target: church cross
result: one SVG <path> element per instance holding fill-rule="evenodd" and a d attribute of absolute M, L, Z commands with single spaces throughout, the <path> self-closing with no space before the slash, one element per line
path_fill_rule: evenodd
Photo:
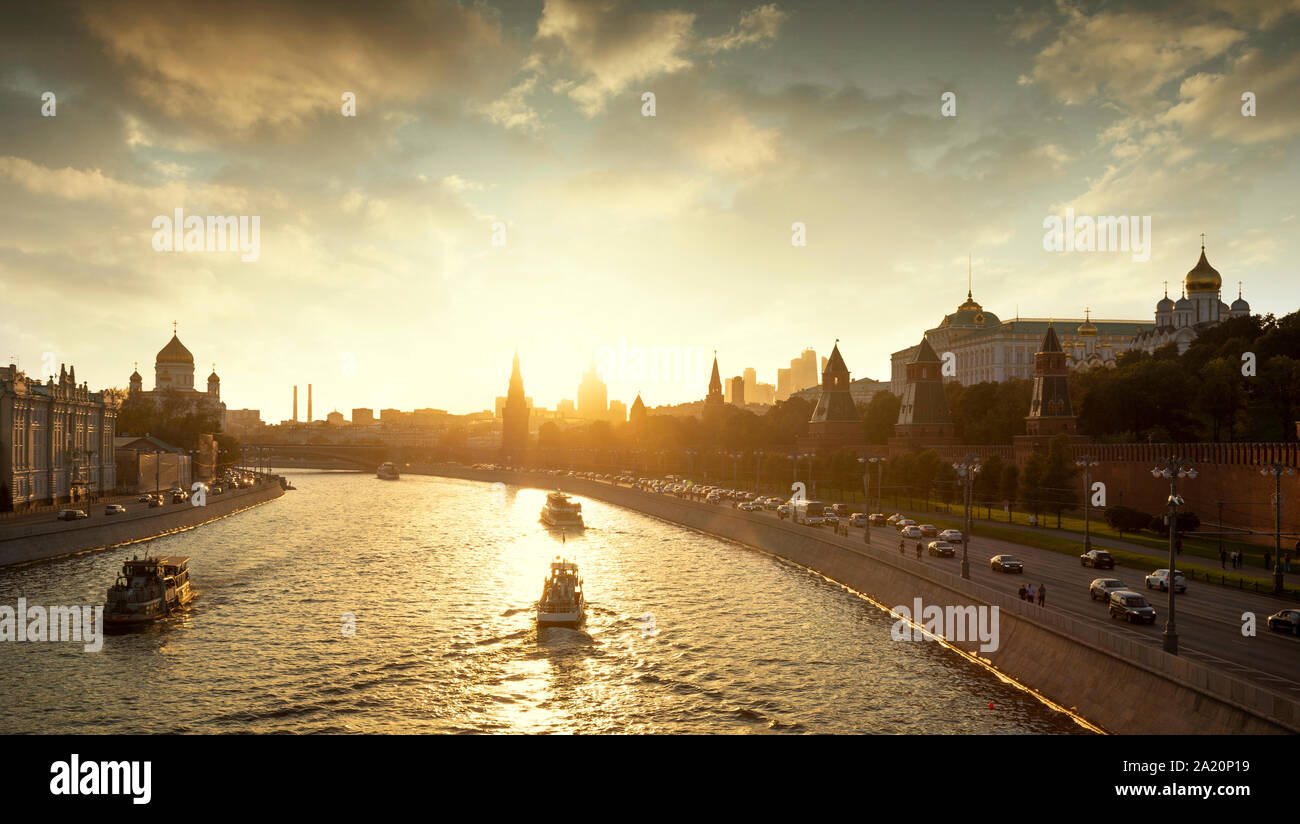
<path fill-rule="evenodd" d="M 1205 234 L 1203 231 L 1200 235 L 1202 243 L 1202 249 L 1204 252 L 1205 244 Z"/>

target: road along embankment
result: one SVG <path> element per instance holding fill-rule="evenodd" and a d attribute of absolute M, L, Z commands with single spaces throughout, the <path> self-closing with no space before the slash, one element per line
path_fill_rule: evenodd
<path fill-rule="evenodd" d="M 277 477 L 272 477 L 253 487 L 231 490 L 218 495 L 208 495 L 206 506 L 194 506 L 189 502 L 112 515 L 104 515 L 102 505 L 80 507 L 91 513 L 90 518 L 67 522 L 57 521 L 52 514 L 48 522 L 0 528 L 0 566 L 30 562 L 152 539 L 187 530 L 278 498 L 285 493 Z"/>
<path fill-rule="evenodd" d="M 1147 734 L 1300 733 L 1300 706 L 1290 698 L 1094 624 L 1079 621 L 905 557 L 901 557 L 894 546 L 867 547 L 857 534 L 849 538 L 824 530 L 775 521 L 737 510 L 583 479 L 440 465 L 429 469 L 429 474 L 542 488 L 554 488 L 600 500 L 759 549 L 808 568 L 888 606 L 913 604 L 917 597 L 926 605 L 999 607 L 998 649 L 981 653 L 979 640 L 947 641 L 1015 681 L 1109 732 Z"/>

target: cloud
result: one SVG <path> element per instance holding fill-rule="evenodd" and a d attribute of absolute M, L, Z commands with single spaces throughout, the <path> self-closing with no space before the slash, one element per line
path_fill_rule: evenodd
<path fill-rule="evenodd" d="M 1021 85 L 1042 84 L 1066 104 L 1078 105 L 1102 98 L 1130 108 L 1148 106 L 1161 88 L 1209 60 L 1222 55 L 1245 39 L 1246 33 L 1231 26 L 1193 21 L 1180 12 L 1104 11 L 1090 15 L 1062 1 L 1058 8 L 1065 18 L 1058 31 L 1056 39 L 1037 52 L 1032 70 L 1020 78 Z"/>
<path fill-rule="evenodd" d="M 738 25 L 734 27 L 725 35 L 704 40 L 701 45 L 702 49 L 707 52 L 727 51 L 758 43 L 765 43 L 774 40 L 789 15 L 774 4 L 767 4 L 741 13 Z"/>
<path fill-rule="evenodd" d="M 506 52 L 496 23 L 473 8 L 446 2 L 386 4 L 369 9 L 365 15 L 346 15 L 347 8 L 311 3 L 269 5 L 245 1 L 188 3 L 169 7 L 162 14 L 154 3 L 140 1 L 84 6 L 85 26 L 123 71 L 128 87 L 169 116 L 223 132 L 245 134 L 258 127 L 296 129 L 312 117 L 340 111 L 342 92 L 355 92 L 359 116 L 388 103 L 413 101 L 432 92 L 472 92 L 490 85 Z"/>
<path fill-rule="evenodd" d="M 1184 80 L 1179 89 L 1179 101 L 1159 117 L 1159 123 L 1180 127 L 1184 137 L 1221 139 L 1242 145 L 1252 145 L 1293 138 L 1300 130 L 1300 108 L 1295 105 L 1296 90 L 1300 88 L 1300 54 L 1277 60 L 1267 58 L 1252 49 L 1233 62 L 1222 74 L 1199 73 Z M 1242 114 L 1242 94 L 1248 91 L 1256 95 L 1256 116 L 1248 117 Z"/>

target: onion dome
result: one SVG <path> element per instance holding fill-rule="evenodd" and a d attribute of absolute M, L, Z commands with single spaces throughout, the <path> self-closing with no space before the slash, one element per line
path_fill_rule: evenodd
<path fill-rule="evenodd" d="M 138 372 L 138 368 L 129 376 L 129 381 L 133 383 L 142 381 L 142 376 Z"/>
<path fill-rule="evenodd" d="M 179 341 L 178 337 L 174 334 L 171 340 L 157 353 L 156 362 L 160 364 L 166 363 L 194 365 L 194 359 L 189 350 Z"/>
<path fill-rule="evenodd" d="M 1176 310 L 1185 310 L 1190 311 L 1194 310 L 1194 304 L 1184 294 L 1176 303 L 1175 306 Z"/>
<path fill-rule="evenodd" d="M 209 377 L 208 375 L 207 381 L 209 384 L 214 383 L 219 383 L 220 381 L 219 377 L 215 371 L 215 367 Z"/>
<path fill-rule="evenodd" d="M 1098 333 L 1098 328 L 1090 322 L 1090 314 L 1089 310 L 1085 310 L 1085 321 L 1077 327 L 1077 334 L 1081 337 L 1095 337 Z"/>
<path fill-rule="evenodd" d="M 1166 285 L 1164 297 L 1157 303 L 1156 312 L 1169 312 L 1173 310 L 1175 306 L 1174 301 L 1168 297 Z"/>
<path fill-rule="evenodd" d="M 1198 264 L 1186 276 L 1185 284 L 1187 292 L 1200 291 L 1217 291 L 1221 289 L 1222 283 L 1220 273 L 1209 264 L 1203 246 Z"/>
<path fill-rule="evenodd" d="M 1238 297 L 1231 305 L 1231 312 L 1244 312 L 1249 313 L 1250 309 L 1249 303 L 1242 299 L 1240 283 L 1239 286 L 1239 293 Z"/>

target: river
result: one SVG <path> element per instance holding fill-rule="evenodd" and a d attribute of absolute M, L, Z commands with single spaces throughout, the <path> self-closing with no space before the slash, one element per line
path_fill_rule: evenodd
<path fill-rule="evenodd" d="M 232 517 L 145 544 L 0 570 L 0 604 L 101 604 L 125 557 L 145 552 L 189 555 L 192 580 L 200 595 L 185 613 L 148 628 L 107 636 L 100 652 L 84 652 L 81 643 L 0 642 L 0 733 L 885 733 L 1084 733 L 1085 729 L 1016 686 L 935 642 L 891 641 L 892 619 L 873 603 L 815 573 L 756 551 L 594 500 L 582 499 L 588 529 L 565 536 L 538 523 L 544 491 L 408 474 L 395 483 L 356 473 L 288 472 L 298 491 Z M 579 562 L 589 605 L 586 628 L 536 630 L 533 610 L 549 560 L 560 554 Z"/>

